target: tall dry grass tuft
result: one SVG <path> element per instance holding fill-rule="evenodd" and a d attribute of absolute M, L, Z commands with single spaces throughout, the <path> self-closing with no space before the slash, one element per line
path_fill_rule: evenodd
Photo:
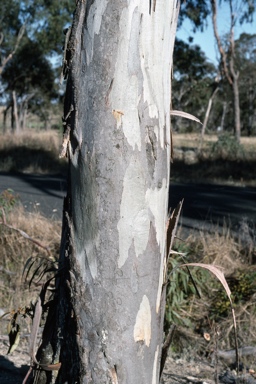
<path fill-rule="evenodd" d="M 36 284 L 32 284 L 30 290 L 27 282 L 24 277 L 23 272 L 27 260 L 32 257 L 36 260 L 53 261 L 57 259 L 59 250 L 61 227 L 61 223 L 47 219 L 38 213 L 31 214 L 26 212 L 20 206 L 15 208 L 7 215 L 6 224 L 8 225 L 0 224 L 0 246 L 1 250 L 0 269 L 0 308 L 4 311 L 10 311 L 29 304 L 30 301 L 37 298 L 38 291 L 42 282 L 35 280 Z M 21 231 L 25 232 L 34 242 L 23 236 Z M 30 272 L 33 273 L 33 268 Z"/>
<path fill-rule="evenodd" d="M 0 135 L 0 171 L 4 171 L 8 172 L 12 171 L 40 173 L 53 173 L 64 172 L 66 165 L 65 159 L 59 159 L 59 155 L 62 138 L 62 134 L 58 131 L 51 130 L 45 131 L 27 130 L 18 135 L 8 134 Z"/>
<path fill-rule="evenodd" d="M 5 134 L 1 136 L 0 146 L 0 150 L 6 149 L 6 148 L 23 146 L 38 149 L 43 149 L 41 148 L 47 149 L 58 154 L 61 143 L 62 138 L 60 132 L 52 130 L 46 131 L 26 130 L 18 135 L 14 135 L 10 133 Z"/>
<path fill-rule="evenodd" d="M 251 257 L 246 257 L 245 249 L 238 237 L 233 235 L 226 224 L 222 229 L 216 226 L 215 230 L 210 232 L 203 231 L 191 233 L 185 242 L 176 241 L 175 246 L 177 251 L 185 252 L 187 262 L 202 263 L 214 265 L 223 271 L 232 293 L 232 299 L 235 310 L 238 335 L 238 347 L 256 346 L 256 311 L 255 307 L 256 293 L 256 268 Z M 193 347 L 193 353 L 197 353 L 212 357 L 217 339 L 218 349 L 235 349 L 234 326 L 228 297 L 219 283 L 206 272 L 190 270 L 201 294 L 200 298 L 189 289 L 189 281 L 185 290 L 179 281 L 175 289 L 177 297 L 181 296 L 179 291 L 183 289 L 183 298 L 178 315 L 187 319 L 186 323 L 178 322 L 173 344 L 175 350 L 180 352 Z M 249 363 L 251 356 L 242 359 L 245 364 Z M 251 243 L 248 252 L 252 249 Z"/>
<path fill-rule="evenodd" d="M 218 229 L 212 233 L 205 233 L 200 230 L 199 237 L 197 240 L 201 245 L 202 249 L 202 261 L 203 263 L 215 265 L 221 267 L 225 274 L 231 274 L 238 268 L 242 267 L 240 256 L 240 249 L 239 245 L 230 232 L 230 229 L 225 225 L 221 230 L 220 234 Z"/>

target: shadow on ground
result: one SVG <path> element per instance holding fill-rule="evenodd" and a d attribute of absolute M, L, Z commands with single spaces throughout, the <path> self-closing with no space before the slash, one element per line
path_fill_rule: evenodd
<path fill-rule="evenodd" d="M 0 154 L 0 169 L 7 172 L 21 172 L 25 171 L 30 170 L 30 172 L 34 172 L 61 173 L 65 174 L 67 167 L 67 162 L 63 159 L 59 159 L 57 155 L 52 151 L 48 151 L 44 149 L 40 148 L 31 148 L 24 146 L 13 146 L 5 149 L 1 149 Z"/>
<path fill-rule="evenodd" d="M 3 384 L 17 384 L 22 382 L 26 375 L 29 369 L 29 366 L 25 365 L 23 365 L 20 367 L 15 366 L 14 363 L 9 360 L 5 357 L 1 355 L 0 356 L 0 383 Z"/>
<path fill-rule="evenodd" d="M 204 180 L 222 180 L 225 182 L 230 181 L 242 183 L 256 183 L 255 171 L 256 167 L 256 160 L 241 160 L 215 159 L 200 159 L 197 163 L 193 164 L 185 164 L 184 161 L 176 160 L 174 158 L 174 162 L 171 168 L 171 177 L 175 179 L 188 181 L 193 182 L 198 182 Z"/>
<path fill-rule="evenodd" d="M 180 223 L 184 229 L 190 230 L 194 229 L 215 230 L 217 226 L 221 228 L 224 225 L 236 232 L 239 232 L 241 225 L 246 221 L 249 227 L 255 227 L 256 207 L 255 203 L 256 199 L 256 187 L 247 187 L 231 186 L 215 184 L 171 182 L 170 186 L 169 205 L 172 209 L 176 207 L 179 201 L 184 200 Z"/>

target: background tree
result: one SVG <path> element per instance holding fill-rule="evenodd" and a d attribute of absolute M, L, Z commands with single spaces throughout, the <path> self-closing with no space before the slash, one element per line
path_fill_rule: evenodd
<path fill-rule="evenodd" d="M 240 116 L 239 87 L 238 82 L 240 70 L 236 65 L 236 50 L 234 36 L 234 31 L 235 27 L 238 22 L 241 24 L 246 21 L 251 23 L 255 9 L 255 2 L 244 0 L 226 0 L 226 2 L 229 6 L 230 14 L 230 29 L 224 40 L 219 34 L 217 23 L 217 12 L 218 6 L 216 0 L 204 1 L 200 2 L 200 6 L 198 6 L 198 2 L 194 0 L 189 0 L 181 6 L 181 11 L 180 24 L 187 17 L 191 20 L 194 26 L 194 32 L 198 29 L 203 30 L 207 24 L 208 16 L 211 15 L 216 40 L 220 56 L 220 69 L 223 76 L 223 82 L 227 81 L 232 91 L 233 103 L 233 123 L 235 135 L 238 141 L 240 140 L 241 126 Z"/>
<path fill-rule="evenodd" d="M 207 61 L 207 59 L 204 53 L 198 45 L 191 45 L 177 38 L 175 42 L 174 53 L 173 81 L 172 92 L 172 97 L 173 109 L 185 111 L 194 115 L 195 114 L 202 122 L 204 119 L 205 113 L 207 106 L 207 99 L 210 98 L 215 83 L 214 81 L 217 71 L 213 64 Z M 177 124 L 176 119 L 173 123 L 174 130 L 187 130 L 192 129 L 193 126 L 189 120 L 183 119 Z"/>
<path fill-rule="evenodd" d="M 18 48 L 23 35 L 25 30 L 25 20 L 21 20 L 19 17 L 19 10 L 20 10 L 18 2 L 12 0 L 10 1 L 2 1 L 0 5 L 0 77 L 8 62 L 11 60 Z"/>
<path fill-rule="evenodd" d="M 63 42 L 64 38 L 63 29 L 67 24 L 74 8 L 74 1 L 68 0 L 60 3 L 58 0 L 50 1 L 51 2 L 41 0 L 36 2 L 29 0 L 21 1 L 11 0 L 11 4 L 6 0 L 2 0 L 0 7 L 1 14 L 0 33 L 0 68 L 2 76 L 1 79 L 1 100 L 3 105 L 5 105 L 4 116 L 5 122 L 8 111 L 11 111 L 12 127 L 16 126 L 16 130 L 25 123 L 24 112 L 29 109 L 32 110 L 42 117 L 45 122 L 47 121 L 45 111 L 50 108 L 53 99 L 57 100 L 57 87 L 54 83 L 56 76 L 54 70 L 60 74 L 61 59 Z M 36 104 L 38 108 L 34 108 Z M 55 63 L 55 70 L 53 63 Z M 21 83 L 25 80 L 24 84 Z M 33 99 L 37 96 L 36 100 Z"/>
<path fill-rule="evenodd" d="M 12 130 L 18 132 L 26 126 L 26 116 L 29 109 L 35 114 L 39 114 L 44 105 L 48 105 L 53 100 L 58 98 L 58 94 L 54 84 L 55 76 L 52 67 L 47 59 L 46 59 L 42 50 L 36 42 L 26 39 L 26 41 L 18 51 L 15 56 L 6 67 L 5 71 L 3 73 L 2 80 L 6 87 L 4 93 L 4 97 L 6 100 L 6 108 L 4 112 L 5 116 L 8 110 L 11 108 L 12 123 Z"/>
<path fill-rule="evenodd" d="M 237 19 L 234 13 L 233 7 L 232 0 L 229 0 L 230 16 L 230 29 L 227 41 L 226 43 L 227 47 L 225 50 L 223 46 L 218 32 L 217 21 L 217 4 L 216 0 L 211 0 L 212 12 L 212 18 L 214 33 L 220 55 L 220 66 L 223 74 L 232 88 L 233 94 L 234 123 L 234 128 L 235 136 L 238 142 L 240 141 L 241 129 L 240 112 L 239 89 L 238 78 L 239 80 L 239 71 L 235 69 L 235 51 L 234 30 Z"/>
<path fill-rule="evenodd" d="M 255 127 L 256 94 L 255 90 L 256 88 L 256 34 L 250 35 L 251 34 L 242 33 L 239 38 L 235 41 L 236 49 L 236 55 L 235 64 L 238 69 L 239 67 L 240 75 L 240 81 L 241 113 L 241 129 L 247 131 L 247 135 L 249 136 L 252 134 Z"/>
<path fill-rule="evenodd" d="M 68 192 L 65 201 L 61 251 L 55 298 L 51 304 L 40 350 L 37 357 L 42 369 L 39 373 L 39 382 L 98 383 L 146 384 L 159 382 L 159 370 L 163 337 L 163 318 L 165 306 L 166 235 L 170 157 L 170 84 L 172 57 L 178 10 L 174 1 L 157 2 L 155 8 L 148 2 L 138 0 L 133 2 L 113 1 L 100 2 L 78 1 L 66 54 L 66 65 L 69 70 L 65 102 L 66 129 L 63 145 L 63 155 L 67 151 L 69 162 Z M 56 379 L 50 377 L 54 373 L 44 370 L 45 365 L 58 364 L 60 360 L 61 366 Z"/>

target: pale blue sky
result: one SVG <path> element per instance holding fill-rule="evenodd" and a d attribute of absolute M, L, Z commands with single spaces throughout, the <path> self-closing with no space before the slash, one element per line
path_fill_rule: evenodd
<path fill-rule="evenodd" d="M 188 43 L 189 36 L 193 36 L 194 40 L 192 44 L 198 44 L 205 53 L 209 60 L 215 64 L 217 63 L 218 52 L 216 48 L 216 43 L 214 38 L 212 22 L 210 16 L 208 20 L 208 26 L 203 33 L 197 31 L 195 35 L 193 32 L 193 28 L 192 24 L 189 20 L 185 20 L 180 28 L 177 32 L 177 37 L 183 40 Z M 229 7 L 224 3 L 218 12 L 218 28 L 220 36 L 226 34 L 229 30 L 230 26 Z M 252 24 L 243 24 L 242 26 L 237 22 L 235 29 L 235 38 L 239 37 L 241 33 L 245 32 L 251 34 L 256 34 L 256 16 Z"/>

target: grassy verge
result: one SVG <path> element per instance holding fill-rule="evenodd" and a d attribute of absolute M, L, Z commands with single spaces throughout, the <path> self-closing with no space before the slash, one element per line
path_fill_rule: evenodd
<path fill-rule="evenodd" d="M 191 182 L 216 182 L 224 184 L 232 184 L 256 186 L 255 170 L 256 164 L 256 138 L 241 138 L 241 145 L 237 145 L 232 136 L 226 135 L 218 136 L 206 135 L 201 151 L 198 150 L 200 141 L 199 134 L 173 134 L 174 157 L 171 172 L 171 176 L 172 180 Z M 59 159 L 59 154 L 62 136 L 58 131 L 35 131 L 31 130 L 16 136 L 10 134 L 6 135 L 0 135 L 0 171 L 11 172 L 46 173 L 65 173 L 67 165 L 66 159 Z"/>
<path fill-rule="evenodd" d="M 241 138 L 241 145 L 237 144 L 233 136 L 225 134 L 218 136 L 206 136 L 201 150 L 199 152 L 200 136 L 195 134 L 174 134 L 173 140 L 174 146 L 174 158 L 171 172 L 171 176 L 173 180 L 196 182 L 216 182 L 224 184 L 232 184 L 256 186 L 255 170 L 256 162 L 256 138 Z"/>
<path fill-rule="evenodd" d="M 0 316 L 8 312 L 11 315 L 5 316 L 0 320 L 0 334 L 7 334 L 7 329 L 8 319 L 16 313 L 20 313 L 17 322 L 21 325 L 21 334 L 28 333 L 31 326 L 31 311 L 38 297 L 38 294 L 49 273 L 44 273 L 45 270 L 57 265 L 59 250 L 61 227 L 61 223 L 57 221 L 49 220 L 44 217 L 37 212 L 33 213 L 25 212 L 23 208 L 19 203 L 18 198 L 10 191 L 3 191 L 0 196 L 0 247 L 1 251 L 0 266 Z"/>
<path fill-rule="evenodd" d="M 0 311 L 5 312 L 24 308 L 35 300 L 42 284 L 42 268 L 55 262 L 58 256 L 61 230 L 61 223 L 46 219 L 38 213 L 32 214 L 26 213 L 20 205 L 16 204 L 17 198 L 7 191 L 0 198 L 0 222 L 5 223 L 0 225 L 0 248 L 2 252 L 0 260 Z M 234 348 L 232 321 L 228 305 L 228 301 L 219 284 L 204 271 L 192 270 L 193 276 L 201 296 L 200 300 L 186 271 L 175 269 L 182 261 L 178 255 L 169 261 L 169 271 L 175 270 L 170 276 L 167 292 L 166 330 L 173 323 L 177 325 L 174 338 L 173 348 L 179 351 L 194 346 L 198 354 L 211 354 L 217 341 L 220 349 Z M 232 237 L 228 228 L 224 228 L 222 233 L 217 227 L 213 235 L 203 231 L 196 235 L 192 233 L 185 242 L 176 240 L 175 249 L 184 254 L 186 262 L 203 262 L 217 265 L 223 269 L 231 286 L 236 309 L 240 345 L 256 345 L 256 324 L 255 293 L 256 270 L 255 266 L 256 256 L 255 237 L 253 233 L 251 244 L 242 244 Z M 174 135 L 174 162 L 171 173 L 173 178 L 188 181 L 214 181 L 253 184 L 255 179 L 256 151 L 256 139 L 242 140 L 243 147 L 237 147 L 232 140 L 223 144 L 215 137 L 208 137 L 200 154 L 198 152 L 198 138 L 190 135 Z M 16 137 L 10 136 L 2 136 L 0 142 L 0 171 L 7 171 L 57 173 L 66 169 L 66 162 L 58 159 L 61 138 L 57 132 L 28 132 Z M 19 230 L 24 231 L 35 242 L 25 238 Z M 22 276 L 25 264 L 31 269 Z M 33 284 L 28 287 L 33 276 Z"/>
<path fill-rule="evenodd" d="M 199 262 L 216 266 L 223 271 L 232 293 L 232 299 L 235 309 L 237 323 L 239 347 L 256 345 L 256 311 L 255 304 L 256 270 L 255 264 L 256 256 L 255 230 L 252 243 L 240 242 L 233 238 L 228 227 L 224 227 L 221 232 L 216 226 L 216 231 L 209 233 L 205 231 L 191 234 L 186 241 L 176 240 L 175 245 L 175 250 L 183 255 L 183 260 L 178 253 L 169 263 L 169 270 L 173 272 L 170 277 L 167 289 L 167 308 L 165 324 L 167 328 L 172 324 L 176 324 L 176 330 L 172 346 L 176 352 L 191 350 L 195 353 L 211 357 L 216 346 L 220 349 L 235 349 L 234 330 L 229 300 L 221 285 L 207 270 L 189 268 L 201 297 L 198 297 L 191 279 L 186 271 L 177 269 L 177 265 L 187 262 Z M 241 359 L 248 367 L 252 356 Z"/>
<path fill-rule="evenodd" d="M 17 136 L 9 134 L 0 136 L 0 171 L 9 172 L 43 173 L 64 173 L 66 168 L 66 159 L 59 159 L 59 155 L 62 137 L 60 133 L 56 131 L 32 131 L 26 131 Z"/>
<path fill-rule="evenodd" d="M 256 250 L 255 243 L 240 243 L 232 237 L 227 227 L 220 232 L 219 228 L 212 234 L 203 231 L 196 235 L 192 232 L 185 242 L 179 239 L 175 240 L 175 250 L 183 255 L 183 261 L 178 253 L 169 260 L 169 280 L 167 288 L 167 299 L 165 329 L 167 330 L 173 324 L 177 324 L 171 348 L 177 352 L 188 350 L 200 355 L 211 356 L 217 342 L 220 349 L 234 349 L 234 338 L 232 318 L 228 299 L 220 284 L 207 271 L 190 268 L 193 278 L 201 297 L 197 295 L 191 280 L 186 270 L 176 267 L 184 262 L 201 262 L 218 266 L 224 272 L 231 289 L 236 311 L 240 346 L 250 345 L 256 345 L 256 311 L 255 306 L 256 268 L 254 264 L 256 259 Z M 34 303 L 42 285 L 49 276 L 43 272 L 56 264 L 58 258 L 60 239 L 61 223 L 44 218 L 39 213 L 31 214 L 26 213 L 8 191 L 0 200 L 1 207 L 0 246 L 2 253 L 0 261 L 0 308 L 2 312 L 15 313 L 18 309 L 21 314 Z M 30 319 L 21 319 L 22 332 L 29 329 Z M 6 333 L 6 329 L 1 328 L 1 333 Z M 24 232 L 29 236 L 24 238 Z"/>

